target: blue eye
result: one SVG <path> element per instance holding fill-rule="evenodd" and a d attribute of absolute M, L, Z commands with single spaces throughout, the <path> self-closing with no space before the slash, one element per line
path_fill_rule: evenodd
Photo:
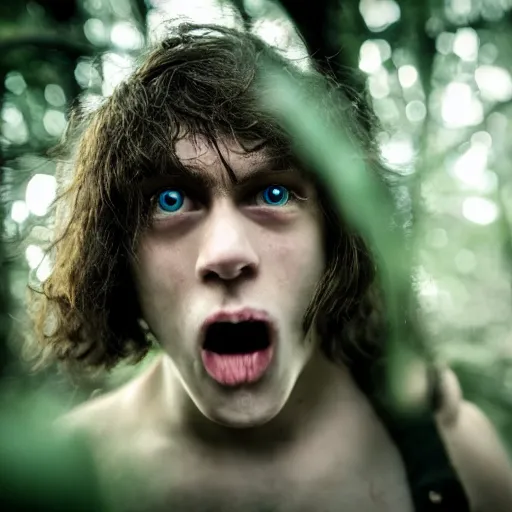
<path fill-rule="evenodd" d="M 163 211 L 171 213 L 178 211 L 183 205 L 184 201 L 184 196 L 179 190 L 166 190 L 162 192 L 158 195 L 158 205 Z"/>
<path fill-rule="evenodd" d="M 263 190 L 263 198 L 266 203 L 273 206 L 283 206 L 288 202 L 289 198 L 289 192 L 286 187 L 279 185 L 272 185 Z"/>

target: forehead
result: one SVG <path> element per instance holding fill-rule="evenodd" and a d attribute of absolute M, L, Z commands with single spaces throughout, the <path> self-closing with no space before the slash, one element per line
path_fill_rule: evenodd
<path fill-rule="evenodd" d="M 270 160 L 268 153 L 263 149 L 251 150 L 257 147 L 259 141 L 246 145 L 245 150 L 238 141 L 226 137 L 216 140 L 214 144 L 201 135 L 188 135 L 179 139 L 175 145 L 175 153 L 183 166 L 206 175 L 212 181 L 219 182 L 227 185 L 233 178 L 237 181 L 244 178 L 256 168 L 260 168 Z M 228 173 L 229 168 L 235 176 L 230 177 Z"/>

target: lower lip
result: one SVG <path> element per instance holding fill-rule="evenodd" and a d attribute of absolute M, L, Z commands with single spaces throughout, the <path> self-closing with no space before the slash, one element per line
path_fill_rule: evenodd
<path fill-rule="evenodd" d="M 219 354 L 206 350 L 202 349 L 202 358 L 203 364 L 207 372 L 214 380 L 223 385 L 228 386 L 235 386 L 253 383 L 259 380 L 264 374 L 268 368 L 272 360 L 274 347 L 270 346 L 266 349 L 246 354 Z"/>

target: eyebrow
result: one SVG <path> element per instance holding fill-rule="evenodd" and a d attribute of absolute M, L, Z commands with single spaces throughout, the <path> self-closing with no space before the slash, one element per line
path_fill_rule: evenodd
<path fill-rule="evenodd" d="M 206 172 L 201 167 L 184 165 L 179 167 L 175 166 L 168 167 L 166 172 L 147 177 L 142 182 L 142 190 L 145 195 L 150 194 L 154 189 L 160 185 L 164 185 L 173 179 L 185 182 L 190 187 L 203 190 L 216 188 L 219 182 L 217 178 Z M 272 176 L 294 175 L 299 176 L 303 175 L 289 159 L 281 158 L 273 158 L 267 159 L 246 172 L 240 177 L 236 176 L 236 181 L 233 182 L 233 189 L 242 189 L 248 185 L 257 181 L 267 179 Z"/>

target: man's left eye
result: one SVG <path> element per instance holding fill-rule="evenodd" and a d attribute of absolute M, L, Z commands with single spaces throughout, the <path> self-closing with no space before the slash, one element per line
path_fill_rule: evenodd
<path fill-rule="evenodd" d="M 258 192 L 257 201 L 260 205 L 262 201 L 264 205 L 274 206 L 283 206 L 287 204 L 290 198 L 290 192 L 288 188 L 284 186 L 280 185 L 271 185 L 262 190 L 259 194 Z"/>

